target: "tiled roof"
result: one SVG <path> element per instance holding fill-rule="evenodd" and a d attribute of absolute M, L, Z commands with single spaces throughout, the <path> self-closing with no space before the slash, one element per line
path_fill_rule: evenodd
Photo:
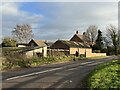
<path fill-rule="evenodd" d="M 84 43 L 72 41 L 60 40 L 58 40 L 65 44 L 69 47 L 73 47 L 86 48 L 90 48 L 90 46 Z"/>
<path fill-rule="evenodd" d="M 83 39 L 83 35 L 79 34 L 76 34 L 76 36 L 80 38 L 82 41 Z"/>
<path fill-rule="evenodd" d="M 43 47 L 41 46 L 46 46 L 45 41 L 41 40 L 33 40 L 38 46 Z"/>

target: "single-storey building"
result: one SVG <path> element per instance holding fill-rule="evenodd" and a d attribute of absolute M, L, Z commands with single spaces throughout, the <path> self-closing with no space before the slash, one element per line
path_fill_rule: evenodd
<path fill-rule="evenodd" d="M 42 57 L 47 57 L 47 51 L 46 47 L 41 47 L 38 46 L 34 47 L 27 47 L 23 48 L 21 52 L 19 52 L 23 54 L 28 58 L 32 58 L 33 56 Z"/>
<path fill-rule="evenodd" d="M 62 49 L 66 51 L 69 51 L 69 55 L 75 54 L 76 52 L 76 51 L 80 54 L 85 54 L 87 51 L 87 53 L 91 53 L 92 51 L 92 50 L 89 46 L 85 44 L 80 42 L 70 41 L 63 40 L 59 40 L 55 42 L 51 47 L 53 49 Z"/>
<path fill-rule="evenodd" d="M 84 41 L 84 34 L 82 35 L 78 33 L 80 32 L 76 31 L 75 35 L 69 40 L 71 41 L 63 40 L 58 40 L 50 47 L 53 49 L 59 49 L 63 50 L 67 51 L 65 50 L 69 51 L 69 55 L 74 54 L 75 54 L 77 51 L 79 55 L 82 54 L 86 55 L 86 57 L 102 56 L 106 56 L 106 53 L 92 53 L 92 48 L 89 48 L 91 47 L 87 44 L 88 43 Z"/>
<path fill-rule="evenodd" d="M 73 41 L 59 40 L 55 42 L 51 47 L 53 49 L 58 49 L 68 51 L 70 52 L 67 54 L 72 55 L 76 54 L 77 51 L 79 55 L 83 54 L 87 57 L 101 56 L 106 56 L 106 53 L 92 53 L 92 48 L 89 47 L 91 46 L 84 44 L 86 43 L 77 42 Z"/>
<path fill-rule="evenodd" d="M 26 56 L 29 57 L 37 56 L 40 57 L 47 57 L 47 46 L 43 40 L 33 40 L 33 39 L 28 43 L 28 47 L 22 52 L 25 52 Z"/>
<path fill-rule="evenodd" d="M 45 44 L 45 40 L 35 40 L 33 39 L 27 44 L 31 47 L 37 47 L 35 46 L 43 47 L 46 46 L 44 47 L 48 46 Z"/>

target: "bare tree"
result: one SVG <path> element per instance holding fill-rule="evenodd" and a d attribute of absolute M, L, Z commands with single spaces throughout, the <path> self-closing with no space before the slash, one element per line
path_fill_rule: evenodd
<path fill-rule="evenodd" d="M 33 38 L 33 35 L 31 26 L 27 24 L 23 24 L 25 25 L 16 25 L 16 26 L 12 32 L 13 36 L 17 39 L 18 42 L 22 43 L 26 43 L 31 39 Z"/>
<path fill-rule="evenodd" d="M 117 50 L 118 46 L 119 43 L 117 42 L 119 41 L 118 34 L 118 29 L 116 28 L 117 27 L 111 24 L 109 26 L 108 25 L 106 29 L 107 31 L 107 37 L 111 40 L 114 47 L 115 53 L 116 54 L 117 54 Z"/>
<path fill-rule="evenodd" d="M 84 40 L 89 43 L 90 46 L 92 46 L 96 39 L 97 35 L 97 31 L 98 27 L 94 25 L 89 25 L 91 26 L 88 26 L 87 30 L 84 34 Z"/>

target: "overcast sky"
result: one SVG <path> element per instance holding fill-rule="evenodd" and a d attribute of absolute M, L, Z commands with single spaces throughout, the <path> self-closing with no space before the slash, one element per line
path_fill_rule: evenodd
<path fill-rule="evenodd" d="M 77 29 L 81 34 L 86 30 L 89 25 L 97 25 L 105 34 L 106 27 L 107 25 L 112 24 L 117 26 L 118 24 L 118 3 L 116 2 L 74 2 L 31 2 L 5 2 L 3 3 L 2 4 L 2 8 L 0 9 L 0 13 L 2 13 L 2 33 L 3 37 L 6 36 L 10 36 L 11 34 L 11 32 L 17 24 L 29 24 L 31 25 L 33 29 L 34 37 L 36 39 L 45 40 L 49 40 L 53 41 L 59 39 L 70 39 L 74 34 Z"/>

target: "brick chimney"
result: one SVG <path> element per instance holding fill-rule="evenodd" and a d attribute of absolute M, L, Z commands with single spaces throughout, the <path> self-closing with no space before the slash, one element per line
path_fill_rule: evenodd
<path fill-rule="evenodd" d="M 83 36 L 84 35 L 87 33 L 83 32 Z"/>
<path fill-rule="evenodd" d="M 79 31 L 76 31 L 76 34 L 79 34 Z"/>

